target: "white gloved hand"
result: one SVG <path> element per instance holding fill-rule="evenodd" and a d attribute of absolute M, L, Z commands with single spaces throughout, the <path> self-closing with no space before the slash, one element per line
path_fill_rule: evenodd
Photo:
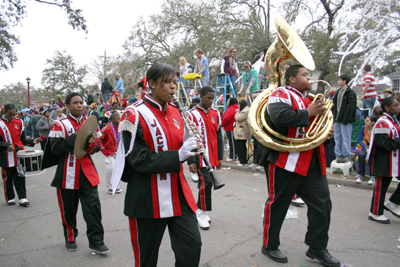
<path fill-rule="evenodd" d="M 194 154 L 196 153 L 191 151 L 197 148 L 197 142 L 195 138 L 193 137 L 191 137 L 185 141 L 182 146 L 179 150 L 179 159 L 181 162 L 185 161 L 188 157 L 192 156 L 196 155 Z"/>

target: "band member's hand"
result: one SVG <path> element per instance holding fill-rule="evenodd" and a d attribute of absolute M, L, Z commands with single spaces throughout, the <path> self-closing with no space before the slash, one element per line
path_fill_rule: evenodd
<path fill-rule="evenodd" d="M 92 136 L 88 141 L 89 144 L 94 144 L 96 142 L 96 138 L 94 134 L 92 134 Z"/>
<path fill-rule="evenodd" d="M 362 102 L 364 99 L 364 95 L 362 95 L 361 98 Z"/>
<path fill-rule="evenodd" d="M 312 103 L 308 106 L 307 110 L 309 114 L 309 117 L 313 117 L 319 114 L 320 115 L 322 115 L 325 111 L 325 103 L 321 100 L 320 99 L 315 102 L 316 103 Z"/>
<path fill-rule="evenodd" d="M 334 129 L 332 128 L 331 128 L 328 133 L 327 140 L 329 140 L 333 137 L 334 133 Z"/>
<path fill-rule="evenodd" d="M 222 160 L 219 160 L 219 165 L 215 168 L 218 170 L 220 170 L 222 166 Z"/>
<path fill-rule="evenodd" d="M 8 151 L 14 151 L 15 149 L 13 145 L 9 145 L 7 148 Z"/>
<path fill-rule="evenodd" d="M 183 142 L 182 146 L 179 150 L 179 159 L 181 162 L 185 161 L 188 157 L 196 155 L 196 153 L 191 151 L 198 148 L 198 144 L 197 140 L 193 137 L 190 137 L 190 138 Z"/>
<path fill-rule="evenodd" d="M 189 168 L 190 172 L 194 173 L 198 172 L 197 171 L 196 163 L 193 163 L 189 165 Z"/>
<path fill-rule="evenodd" d="M 36 144 L 40 142 L 41 141 L 43 140 L 39 137 L 40 138 L 37 138 L 33 140 L 33 144 Z"/>

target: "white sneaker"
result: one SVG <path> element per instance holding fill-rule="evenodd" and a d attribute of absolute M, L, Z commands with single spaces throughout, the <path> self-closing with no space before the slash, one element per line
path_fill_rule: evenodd
<path fill-rule="evenodd" d="M 11 199 L 7 201 L 7 205 L 15 205 L 15 200 L 13 199 Z"/>
<path fill-rule="evenodd" d="M 383 215 L 376 215 L 370 212 L 369 211 L 369 215 L 368 219 L 371 220 L 375 221 L 379 223 L 386 224 L 390 224 L 390 220 Z"/>
<path fill-rule="evenodd" d="M 208 230 L 210 225 L 209 224 L 208 218 L 209 218 L 203 210 L 199 209 L 196 212 L 196 216 L 199 226 L 204 230 Z"/>
<path fill-rule="evenodd" d="M 356 183 L 361 183 L 363 179 L 363 177 L 359 175 L 358 174 L 356 181 Z"/>
<path fill-rule="evenodd" d="M 370 178 L 370 180 L 368 182 L 369 185 L 371 185 L 375 183 L 375 179 L 374 178 Z"/>
<path fill-rule="evenodd" d="M 400 218 L 400 210 L 399 206 L 394 203 L 390 201 L 387 201 L 384 205 L 384 209 L 388 210 L 389 211 L 395 216 L 399 218 Z"/>
<path fill-rule="evenodd" d="M 263 168 L 265 167 L 260 165 L 255 168 L 258 170 L 260 170 L 265 169 Z"/>
<path fill-rule="evenodd" d="M 191 173 L 191 177 L 194 182 L 198 182 L 199 178 L 198 173 Z"/>
<path fill-rule="evenodd" d="M 240 167 L 244 166 L 244 164 L 238 163 L 237 162 L 237 166 L 241 166 Z"/>
<path fill-rule="evenodd" d="M 295 206 L 301 206 L 305 205 L 305 203 L 302 199 L 298 197 L 298 198 L 294 200 L 292 198 L 291 204 Z"/>
<path fill-rule="evenodd" d="M 29 201 L 25 198 L 23 198 L 19 200 L 19 205 L 25 207 L 29 206 L 30 205 Z"/>
<path fill-rule="evenodd" d="M 205 212 L 205 214 L 209 223 L 211 223 L 211 220 L 207 212 Z"/>
<path fill-rule="evenodd" d="M 259 165 L 257 164 L 253 163 L 248 166 L 250 168 L 255 167 L 255 168 Z"/>
<path fill-rule="evenodd" d="M 236 164 L 240 163 L 240 161 L 238 160 L 236 160 Z"/>
<path fill-rule="evenodd" d="M 233 161 L 231 160 L 234 160 L 228 157 L 226 159 L 227 162 Z"/>

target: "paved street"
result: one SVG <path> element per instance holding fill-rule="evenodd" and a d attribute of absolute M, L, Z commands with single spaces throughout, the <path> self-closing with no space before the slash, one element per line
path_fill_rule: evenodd
<path fill-rule="evenodd" d="M 56 190 L 49 185 L 55 172 L 55 167 L 48 169 L 42 176 L 27 177 L 28 198 L 32 206 L 27 208 L 6 205 L 3 196 L 0 202 L 0 266 L 133 266 L 133 253 L 131 245 L 127 218 L 123 213 L 124 194 L 112 196 L 108 195 L 104 183 L 104 157 L 99 153 L 93 157 L 101 178 L 99 191 L 102 207 L 103 223 L 105 230 L 105 241 L 111 251 L 107 256 L 91 255 L 85 234 L 86 228 L 80 208 L 78 212 L 78 223 L 79 235 L 77 239 L 78 251 L 69 253 L 65 247 L 59 208 L 56 198 Z M 261 253 L 262 235 L 262 211 L 267 195 L 265 176 L 231 169 L 218 171 L 219 176 L 226 186 L 219 190 L 213 192 L 213 212 L 209 213 L 212 220 L 210 230 L 201 232 L 203 242 L 200 266 L 220 267 L 231 266 L 249 267 L 256 266 L 322 266 L 304 255 L 308 247 L 304 243 L 304 236 L 307 228 L 306 207 L 297 208 L 299 218 L 285 220 L 281 234 L 281 250 L 289 257 L 289 263 L 285 264 L 274 263 Z M 400 266 L 400 252 L 397 248 L 400 244 L 397 238 L 400 234 L 400 220 L 388 213 L 384 213 L 391 221 L 391 225 L 383 225 L 367 220 L 372 191 L 368 190 L 330 185 L 333 208 L 328 250 L 346 266 Z M 159 253 L 158 266 L 174 266 L 174 258 L 167 231 Z M 190 180 L 190 184 L 197 200 L 197 185 Z M 185 176 L 190 179 L 189 171 L 186 166 Z M 123 182 L 122 189 L 127 186 Z"/>

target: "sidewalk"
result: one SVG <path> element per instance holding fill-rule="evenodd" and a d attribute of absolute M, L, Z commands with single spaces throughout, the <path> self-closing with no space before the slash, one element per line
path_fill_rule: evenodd
<path fill-rule="evenodd" d="M 375 185 L 369 185 L 366 178 L 361 184 L 355 183 L 356 179 L 353 171 L 347 177 L 343 177 L 341 171 L 330 173 L 330 168 L 327 168 L 327 173 L 328 183 L 337 185 L 338 187 L 340 186 L 353 188 L 367 190 L 373 190 Z M 258 170 L 255 168 L 244 167 L 240 167 L 235 164 L 228 163 L 224 160 L 221 168 L 229 168 L 241 171 L 257 173 L 261 175 L 265 176 L 265 172 L 264 169 Z M 392 182 L 387 191 L 387 193 L 392 193 L 397 189 L 398 180 L 394 178 Z"/>

